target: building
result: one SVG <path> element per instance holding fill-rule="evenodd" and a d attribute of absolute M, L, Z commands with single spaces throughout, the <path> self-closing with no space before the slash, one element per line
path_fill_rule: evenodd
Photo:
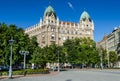
<path fill-rule="evenodd" d="M 114 28 L 114 29 L 108 36 L 108 51 L 116 51 L 117 49 L 117 47 L 120 42 L 120 28 Z"/>
<path fill-rule="evenodd" d="M 108 36 L 106 35 L 104 35 L 103 39 L 99 42 L 98 43 L 98 48 L 100 46 L 106 50 L 108 50 L 108 46 L 107 42 Z"/>
<path fill-rule="evenodd" d="M 40 22 L 37 24 L 33 26 L 29 27 L 25 30 L 25 33 L 29 35 L 29 37 L 36 36 L 40 47 L 44 47 L 44 46 L 48 45 L 48 46 L 54 43 L 55 44 L 62 45 L 65 40 L 68 39 L 73 39 L 77 37 L 80 38 L 85 37 L 89 37 L 94 40 L 94 25 L 93 21 L 90 17 L 88 13 L 85 11 L 82 13 L 80 19 L 78 23 L 71 22 L 67 22 L 59 20 L 59 18 L 58 18 L 56 13 L 52 7 L 53 6 L 48 6 L 45 11 L 44 14 L 43 19 L 40 19 Z"/>
<path fill-rule="evenodd" d="M 105 36 L 104 35 L 103 41 L 102 39 L 99 43 L 98 41 L 98 46 L 102 46 L 103 48 L 107 50 L 107 52 L 112 51 L 116 51 L 116 52 L 118 55 L 118 60 L 115 65 L 116 67 L 120 67 L 120 28 L 118 27 L 119 28 L 115 27 L 114 29 L 109 35 Z M 109 53 L 108 56 L 109 58 Z"/>

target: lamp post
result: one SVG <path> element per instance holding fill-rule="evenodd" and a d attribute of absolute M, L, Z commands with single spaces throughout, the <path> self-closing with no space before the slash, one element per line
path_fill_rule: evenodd
<path fill-rule="evenodd" d="M 60 68 L 59 61 L 59 50 L 58 52 L 58 72 L 60 72 Z"/>
<path fill-rule="evenodd" d="M 60 72 L 60 66 L 59 59 L 59 55 L 60 53 L 58 49 L 58 72 Z M 59 45 L 59 39 L 60 41 L 59 34 L 59 30 L 60 28 L 58 26 L 58 47 Z"/>
<path fill-rule="evenodd" d="M 103 58 L 102 54 L 100 54 L 100 58 L 101 64 L 100 62 L 101 70 L 103 70 L 103 59 L 101 58 Z"/>
<path fill-rule="evenodd" d="M 10 57 L 10 61 L 9 74 L 9 79 L 12 79 L 12 46 L 14 42 L 13 38 L 11 36 L 11 40 L 9 40 L 10 45 L 11 47 L 10 46 L 11 52 Z"/>
<path fill-rule="evenodd" d="M 110 67 L 109 58 L 109 52 L 108 55 L 108 69 Z"/>
<path fill-rule="evenodd" d="M 26 55 L 30 54 L 29 53 L 29 51 L 20 51 L 18 52 L 22 55 L 24 55 L 24 67 L 23 67 L 25 70 L 26 66 Z"/>
<path fill-rule="evenodd" d="M 98 48 L 100 59 L 100 65 L 102 71 L 103 69 L 103 58 L 102 49 L 103 49 L 101 45 L 100 44 L 99 50 Z"/>

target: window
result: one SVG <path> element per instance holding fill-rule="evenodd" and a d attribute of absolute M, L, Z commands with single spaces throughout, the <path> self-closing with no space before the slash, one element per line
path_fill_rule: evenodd
<path fill-rule="evenodd" d="M 47 21 L 50 22 L 50 20 Z"/>
<path fill-rule="evenodd" d="M 69 39 L 69 36 L 66 38 Z"/>
<path fill-rule="evenodd" d="M 46 39 L 45 38 L 44 34 L 43 36 L 42 34 L 42 40 Z"/>
<path fill-rule="evenodd" d="M 64 29 L 63 31 L 63 35 L 65 33 Z"/>
<path fill-rule="evenodd" d="M 61 33 L 61 30 L 58 30 L 58 33 Z"/>
<path fill-rule="evenodd" d="M 63 36 L 63 40 L 66 40 L 65 36 L 64 38 Z"/>
<path fill-rule="evenodd" d="M 67 32 L 69 35 L 69 30 Z"/>
<path fill-rule="evenodd" d="M 90 31 L 88 31 L 85 33 L 90 35 Z"/>
<path fill-rule="evenodd" d="M 55 29 L 51 27 L 51 31 L 54 32 Z"/>
<path fill-rule="evenodd" d="M 67 30 L 65 30 L 65 33 L 67 33 Z"/>
<path fill-rule="evenodd" d="M 51 36 L 51 40 L 52 38 L 54 41 L 55 37 L 53 33 Z"/>
<path fill-rule="evenodd" d="M 71 34 L 73 34 L 73 31 L 71 31 Z"/>
<path fill-rule="evenodd" d="M 77 31 L 74 33 L 77 34 Z"/>
<path fill-rule="evenodd" d="M 71 31 L 69 31 L 69 34 L 71 34 Z"/>
<path fill-rule="evenodd" d="M 82 35 L 81 31 L 79 34 Z"/>
<path fill-rule="evenodd" d="M 71 38 L 74 39 L 74 37 Z"/>
<path fill-rule="evenodd" d="M 61 37 L 59 35 L 58 40 L 61 40 Z"/>
<path fill-rule="evenodd" d="M 82 24 L 82 28 L 86 27 L 84 26 L 86 25 Z"/>

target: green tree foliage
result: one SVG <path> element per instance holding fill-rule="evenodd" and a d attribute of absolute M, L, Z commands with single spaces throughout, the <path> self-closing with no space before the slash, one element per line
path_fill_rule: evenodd
<path fill-rule="evenodd" d="M 44 68 L 46 64 L 46 59 L 45 55 L 43 51 L 44 50 L 39 47 L 36 47 L 32 55 L 32 58 L 30 62 L 35 64 L 36 66 Z"/>
<path fill-rule="evenodd" d="M 106 65 L 107 65 L 108 58 L 107 55 L 107 50 L 103 49 L 102 48 L 102 52 L 103 64 Z"/>
<path fill-rule="evenodd" d="M 93 65 L 97 63 L 99 59 L 99 55 L 97 50 L 96 47 L 96 43 L 92 40 L 89 38 L 84 38 L 78 39 L 80 38 L 77 38 L 73 39 L 69 39 L 64 42 L 64 44 L 63 44 L 67 51 L 67 58 L 68 62 L 72 63 L 73 64 L 86 64 L 88 66 Z"/>
<path fill-rule="evenodd" d="M 9 41 L 11 38 L 12 36 L 15 41 L 13 45 L 13 64 L 18 64 L 22 62 L 23 62 L 23 55 L 20 55 L 19 52 L 20 50 L 25 51 L 29 51 L 29 55 L 27 55 L 27 59 L 26 57 L 27 62 L 34 63 L 39 66 L 41 67 L 45 67 L 46 63 L 54 63 L 58 62 L 58 53 L 59 55 L 60 63 L 65 63 L 67 62 L 73 64 L 84 64 L 88 66 L 90 66 L 98 63 L 99 61 L 99 57 L 98 50 L 96 48 L 96 43 L 92 40 L 89 38 L 81 38 L 69 39 L 64 42 L 63 46 L 58 46 L 55 44 L 48 46 L 46 46 L 43 48 L 38 47 L 37 38 L 35 37 L 28 38 L 30 37 L 26 34 L 25 34 L 23 29 L 21 28 L 19 28 L 15 25 L 9 25 L 9 26 L 4 23 L 3 23 L 1 24 L 0 25 L 0 65 L 9 65 L 10 51 L 10 46 Z"/>
<path fill-rule="evenodd" d="M 0 26 L 0 38 L 1 42 L 0 40 L 1 44 L 1 48 L 0 49 L 2 50 L 1 54 L 2 58 L 1 56 L 2 60 L 1 58 L 2 61 L 1 64 L 6 65 L 10 64 L 9 63 L 10 50 L 10 46 L 9 41 L 11 38 L 12 37 L 15 39 L 19 38 L 18 37 L 17 31 L 18 33 L 19 31 L 15 25 L 12 25 L 8 26 L 4 23 L 3 22 Z M 16 59 L 17 61 L 19 57 L 18 56 L 16 53 L 16 51 L 18 48 L 17 40 L 16 42 L 15 40 L 13 47 L 14 47 L 13 50 L 13 63 L 15 63 Z"/>
<path fill-rule="evenodd" d="M 105 49 L 101 46 L 99 48 L 99 54 L 100 58 L 102 58 L 103 65 L 106 66 L 108 65 L 108 59 L 107 50 Z"/>
<path fill-rule="evenodd" d="M 116 52 L 114 51 L 110 51 L 109 54 L 109 61 L 112 63 L 116 62 L 118 58 L 118 56 Z"/>
<path fill-rule="evenodd" d="M 23 62 L 23 58 L 24 56 L 19 54 L 20 49 L 21 50 L 24 51 L 28 51 L 30 52 L 28 56 L 27 55 L 27 60 L 28 62 L 31 58 L 31 53 L 32 55 L 35 48 L 36 47 L 38 46 L 36 42 L 36 38 L 34 37 L 30 39 L 27 34 L 25 34 L 23 29 L 21 28 L 19 28 L 15 25 L 9 25 L 9 26 L 4 23 L 3 23 L 1 24 L 0 25 L 0 65 L 9 65 L 10 51 L 10 46 L 9 41 L 11 38 L 12 36 L 14 40 L 15 40 L 13 44 L 13 56 L 12 63 L 14 64 L 18 64 L 22 62 Z"/>

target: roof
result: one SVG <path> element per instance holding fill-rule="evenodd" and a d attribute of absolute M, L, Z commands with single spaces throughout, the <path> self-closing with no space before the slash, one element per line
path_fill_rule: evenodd
<path fill-rule="evenodd" d="M 81 14 L 80 20 L 86 21 L 84 20 L 89 19 L 91 21 L 89 14 L 85 11 Z"/>
<path fill-rule="evenodd" d="M 53 7 L 49 5 L 46 9 L 44 13 L 44 16 L 49 16 L 53 13 L 55 16 L 56 17 L 55 11 L 54 11 Z"/>

